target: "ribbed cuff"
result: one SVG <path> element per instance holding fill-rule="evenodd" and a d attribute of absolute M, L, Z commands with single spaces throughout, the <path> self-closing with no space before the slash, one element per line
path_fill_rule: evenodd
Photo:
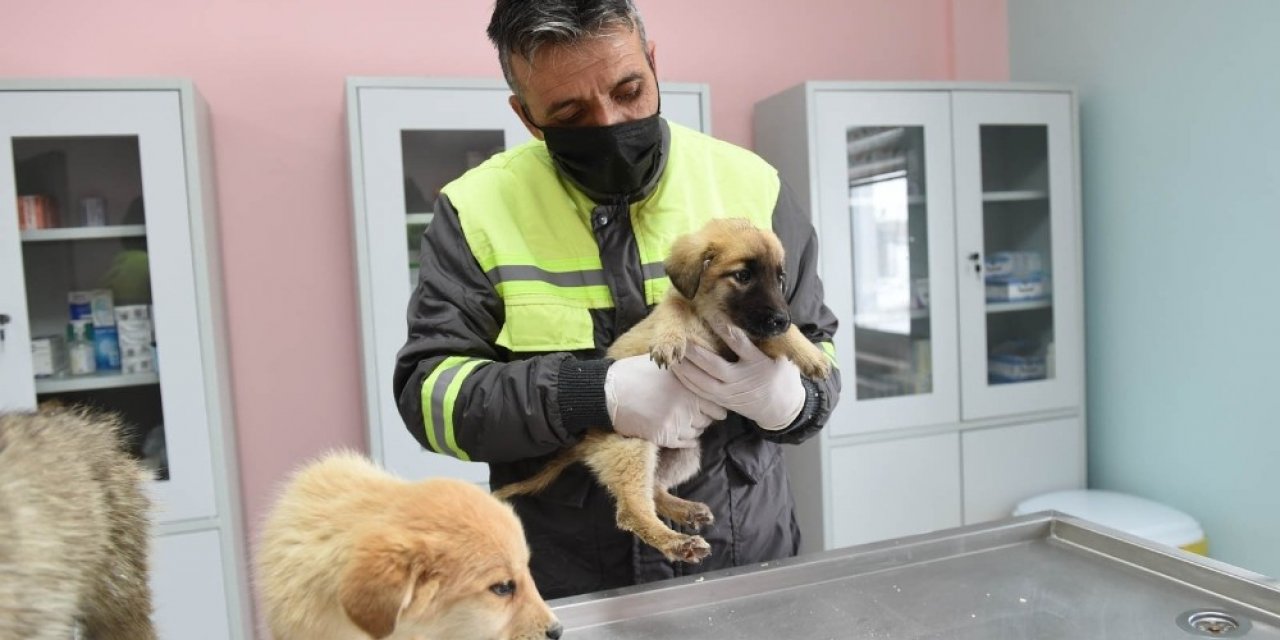
<path fill-rule="evenodd" d="M 578 434 L 591 427 L 607 429 L 611 426 L 604 392 L 604 383 L 607 371 L 613 361 L 609 359 L 593 360 L 578 360 L 571 357 L 565 359 L 560 365 L 558 384 L 558 404 L 563 428 L 571 434 Z"/>
<path fill-rule="evenodd" d="M 807 377 L 802 376 L 801 381 L 805 391 L 805 400 L 801 410 L 794 421 L 788 426 L 787 430 L 794 429 L 813 419 L 821 408 L 822 400 L 820 389 L 816 383 Z"/>
<path fill-rule="evenodd" d="M 802 375 L 801 380 L 806 392 L 805 402 L 797 418 L 783 430 L 777 431 L 767 431 L 760 428 L 759 432 L 764 439 L 784 444 L 798 444 L 810 437 L 823 426 L 823 398 L 821 389 L 816 382 Z"/>

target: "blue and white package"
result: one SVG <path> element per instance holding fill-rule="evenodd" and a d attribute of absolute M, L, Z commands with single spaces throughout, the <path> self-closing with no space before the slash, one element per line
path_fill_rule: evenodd
<path fill-rule="evenodd" d="M 1000 344 L 993 348 L 988 356 L 988 384 L 1002 384 L 1047 379 L 1048 373 L 1046 350 L 1040 343 L 1030 340 L 1012 340 Z"/>
<path fill-rule="evenodd" d="M 1043 263 L 1039 251 L 1001 251 L 988 254 L 984 260 L 985 276 L 986 280 L 1006 281 L 1011 280 L 1027 281 L 1036 279 L 1044 276 Z"/>
<path fill-rule="evenodd" d="M 106 326 L 104 327 L 95 327 L 93 333 L 96 367 L 98 371 L 119 371 L 121 367 L 121 355 L 116 326 Z"/>
<path fill-rule="evenodd" d="M 1048 278 L 1040 276 L 1025 279 L 1008 277 L 994 278 L 988 278 L 985 284 L 987 302 L 1023 302 L 1035 300 L 1048 300 L 1051 296 L 1050 284 Z"/>

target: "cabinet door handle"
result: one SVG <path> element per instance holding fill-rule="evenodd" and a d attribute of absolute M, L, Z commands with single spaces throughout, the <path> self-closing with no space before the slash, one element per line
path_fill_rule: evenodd
<path fill-rule="evenodd" d="M 981 255 L 979 252 L 973 252 L 968 255 L 968 259 L 973 263 L 973 269 L 976 274 L 980 275 L 982 270 L 982 266 Z"/>
<path fill-rule="evenodd" d="M 3 351 L 5 340 L 5 330 L 11 319 L 8 314 L 0 313 L 0 351 Z"/>

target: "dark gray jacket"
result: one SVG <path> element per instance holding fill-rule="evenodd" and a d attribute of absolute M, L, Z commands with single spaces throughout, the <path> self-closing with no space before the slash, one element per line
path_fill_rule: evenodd
<path fill-rule="evenodd" d="M 492 361 L 466 376 L 452 411 L 458 445 L 473 460 L 490 463 L 490 484 L 494 489 L 533 474 L 562 448 L 574 444 L 588 427 L 609 428 L 602 383 L 609 363 L 602 355 L 614 339 L 645 316 L 644 277 L 626 205 L 597 205 L 591 216 L 607 282 L 616 305 L 614 309 L 592 310 L 595 350 L 572 353 L 516 354 L 494 344 L 505 319 L 503 301 L 471 253 L 452 203 L 443 194 L 436 203 L 434 220 L 422 239 L 419 281 L 408 308 L 408 340 L 399 354 L 393 384 L 401 413 L 413 437 L 428 448 L 421 405 L 421 384 L 447 356 L 464 356 Z M 707 503 L 718 519 L 702 534 L 712 546 L 712 555 L 698 565 L 673 564 L 616 526 L 612 499 L 583 466 L 574 464 L 543 494 L 515 499 L 532 552 L 531 569 L 543 597 L 553 598 L 792 556 L 798 550 L 799 534 L 779 443 L 799 443 L 821 429 L 839 396 L 839 371 L 829 378 L 821 381 L 803 380 L 807 396 L 801 415 L 784 431 L 768 432 L 735 414 L 706 430 L 702 439 L 702 468 L 697 476 L 672 491 L 682 497 Z M 816 274 L 817 241 L 811 224 L 784 183 L 774 207 L 773 228 L 786 249 L 787 292 L 793 321 L 812 341 L 831 341 L 837 321 L 823 302 L 822 286 Z M 662 179 L 661 168 L 641 198 Z M 569 215 L 564 224 L 582 224 Z"/>

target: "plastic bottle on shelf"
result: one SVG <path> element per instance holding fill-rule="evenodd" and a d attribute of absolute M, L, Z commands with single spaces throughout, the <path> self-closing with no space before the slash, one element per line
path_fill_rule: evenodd
<path fill-rule="evenodd" d="M 93 326 L 91 318 L 82 318 L 71 321 L 68 328 L 68 348 L 69 370 L 72 375 L 87 375 L 96 372 L 96 351 L 93 336 Z"/>

